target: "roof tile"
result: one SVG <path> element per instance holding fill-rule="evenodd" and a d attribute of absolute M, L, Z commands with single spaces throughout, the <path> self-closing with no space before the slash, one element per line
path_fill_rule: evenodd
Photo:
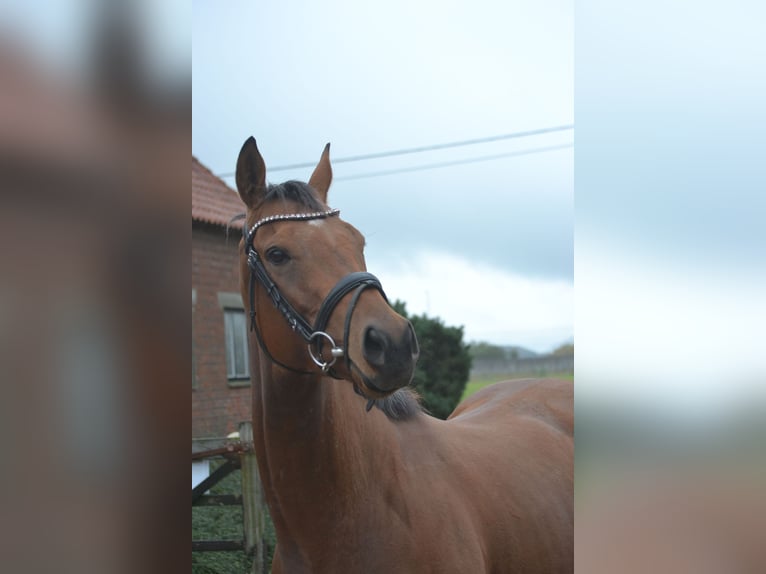
<path fill-rule="evenodd" d="M 192 156 L 192 220 L 225 226 L 231 224 L 231 227 L 241 229 L 243 224 L 242 220 L 231 222 L 232 217 L 245 211 L 245 206 L 238 194 L 219 178 Z"/>

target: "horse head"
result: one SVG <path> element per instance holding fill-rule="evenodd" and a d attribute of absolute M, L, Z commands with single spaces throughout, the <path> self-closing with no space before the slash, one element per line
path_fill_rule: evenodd
<path fill-rule="evenodd" d="M 295 181 L 274 185 L 266 184 L 266 166 L 254 140 L 251 136 L 243 145 L 237 161 L 236 182 L 239 195 L 247 207 L 246 222 L 240 248 L 242 291 L 250 316 L 251 327 L 266 358 L 282 369 L 303 375 L 324 373 L 353 383 L 358 392 L 370 399 L 382 398 L 411 383 L 419 351 L 415 333 L 409 321 L 395 312 L 388 303 L 379 281 L 367 271 L 363 252 L 365 241 L 361 233 L 339 217 L 339 211 L 328 207 L 327 196 L 332 179 L 328 143 L 307 184 Z"/>

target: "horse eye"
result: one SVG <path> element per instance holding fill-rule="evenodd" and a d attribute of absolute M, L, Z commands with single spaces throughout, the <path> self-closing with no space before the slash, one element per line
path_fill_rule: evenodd
<path fill-rule="evenodd" d="M 271 247 L 266 253 L 266 257 L 269 262 L 275 265 L 280 265 L 285 263 L 291 259 L 288 253 L 282 249 L 278 247 Z"/>

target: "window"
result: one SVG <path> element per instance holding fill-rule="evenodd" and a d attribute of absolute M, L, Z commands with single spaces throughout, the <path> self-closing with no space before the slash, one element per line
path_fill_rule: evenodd
<path fill-rule="evenodd" d="M 250 375 L 249 370 L 249 358 L 245 314 L 242 309 L 224 309 L 226 353 L 227 377 L 230 380 L 238 380 L 249 379 Z"/>
<path fill-rule="evenodd" d="M 250 378 L 249 355 L 247 335 L 247 322 L 242 299 L 239 293 L 231 292 L 219 292 L 217 296 L 219 306 L 223 313 L 224 317 L 226 364 L 227 377 L 229 386 L 246 386 L 250 384 Z"/>

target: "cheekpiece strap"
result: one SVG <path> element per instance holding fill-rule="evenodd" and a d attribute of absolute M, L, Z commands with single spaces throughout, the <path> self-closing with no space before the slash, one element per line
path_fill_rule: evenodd
<path fill-rule="evenodd" d="M 263 285 L 273 304 L 280 312 L 288 323 L 292 330 L 297 331 L 305 340 L 309 341 L 313 331 L 310 325 L 292 306 L 282 295 L 274 282 L 268 274 L 256 251 L 252 248 L 248 256 L 248 264 L 254 277 Z M 254 300 L 251 300 L 251 314 L 254 307 Z M 253 289 L 251 285 L 251 295 Z"/>
<path fill-rule="evenodd" d="M 281 294 L 278 288 L 268 274 L 258 253 L 253 246 L 253 240 L 256 232 L 261 226 L 271 223 L 283 221 L 302 221 L 325 218 L 338 215 L 341 211 L 338 209 L 329 209 L 325 211 L 306 213 L 278 214 L 262 218 L 254 223 L 250 230 L 243 226 L 243 233 L 245 240 L 245 248 L 248 258 L 248 265 L 251 271 L 249 290 L 250 316 L 250 331 L 256 330 L 255 309 L 254 300 L 255 280 L 259 281 L 265 288 L 275 307 L 279 310 L 293 330 L 298 332 L 305 340 L 310 341 L 313 331 L 310 324 L 299 314 Z"/>

